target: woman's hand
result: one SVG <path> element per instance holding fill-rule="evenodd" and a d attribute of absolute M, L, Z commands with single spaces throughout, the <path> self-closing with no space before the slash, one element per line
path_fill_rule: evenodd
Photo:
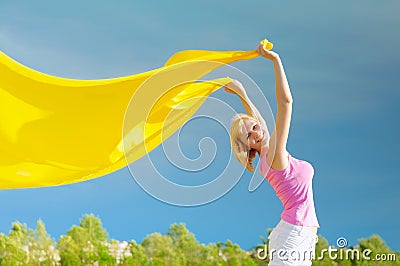
<path fill-rule="evenodd" d="M 241 97 L 244 98 L 246 97 L 246 92 L 242 84 L 237 80 L 231 80 L 233 81 L 225 85 L 225 91 L 230 92 L 228 93 L 236 94 Z"/>
<path fill-rule="evenodd" d="M 274 61 L 279 60 L 279 56 L 276 52 L 269 50 L 264 49 L 264 46 L 261 44 L 259 44 L 256 51 L 259 55 L 272 61 Z"/>

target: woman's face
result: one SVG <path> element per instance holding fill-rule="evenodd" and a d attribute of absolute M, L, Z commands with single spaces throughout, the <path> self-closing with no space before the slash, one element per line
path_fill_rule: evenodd
<path fill-rule="evenodd" d="M 261 146 L 265 137 L 265 133 L 260 126 L 260 124 L 258 121 L 251 119 L 245 119 L 243 122 L 243 133 L 244 134 L 240 135 L 240 140 L 247 145 L 251 149 L 256 149 L 257 151 L 261 151 Z"/>

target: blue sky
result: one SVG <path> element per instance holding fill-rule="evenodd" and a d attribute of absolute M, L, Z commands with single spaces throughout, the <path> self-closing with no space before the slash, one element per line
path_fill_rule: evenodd
<path fill-rule="evenodd" d="M 122 76 L 141 72 L 159 67 L 176 51 L 187 49 L 232 50 L 252 50 L 264 36 L 271 40 L 282 57 L 294 98 L 294 110 L 288 148 L 293 155 L 311 162 L 315 168 L 314 194 L 317 213 L 321 227 L 319 231 L 333 245 L 338 237 L 346 237 L 350 245 L 356 245 L 357 239 L 378 233 L 392 249 L 400 250 L 400 230 L 398 226 L 400 199 L 400 177 L 397 171 L 400 129 L 397 121 L 400 78 L 398 74 L 400 67 L 399 1 L 278 1 L 250 1 L 156 1 L 12 1 L 0 0 L 0 49 L 27 66 L 48 74 L 71 78 L 94 79 Z M 262 235 L 279 221 L 281 205 L 266 181 L 255 192 L 248 192 L 251 174 L 246 174 L 231 191 L 216 201 L 198 207 L 178 207 L 161 202 L 144 192 L 133 179 L 126 168 L 109 175 L 87 182 L 59 187 L 0 191 L 1 212 L 0 231 L 7 234 L 13 221 L 21 221 L 33 228 L 39 218 L 45 222 L 48 232 L 56 239 L 63 234 L 86 213 L 94 213 L 100 217 L 111 238 L 141 242 L 149 234 L 155 232 L 165 233 L 172 222 L 184 222 L 201 243 L 225 241 L 229 239 L 246 249 L 258 244 Z M 251 77 L 260 87 L 275 111 L 272 65 L 261 58 L 235 63 L 236 67 Z M 216 133 L 219 157 L 229 152 L 229 143 L 224 133 Z M 220 90 L 214 95 L 241 111 L 240 101 Z M 159 164 L 166 165 L 160 148 L 151 154 Z M 218 165 L 211 167 L 203 175 L 218 174 Z M 188 142 L 187 156 L 197 156 L 195 146 L 192 151 Z M 176 168 L 165 166 L 165 173 L 174 176 Z M 185 173 L 181 179 L 192 179 L 202 176 Z M 218 128 L 211 123 L 202 122 L 212 132 Z M 193 138 L 201 138 L 199 130 L 193 130 Z"/>

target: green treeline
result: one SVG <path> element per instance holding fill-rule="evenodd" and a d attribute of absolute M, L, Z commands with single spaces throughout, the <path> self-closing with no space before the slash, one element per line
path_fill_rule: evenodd
<path fill-rule="evenodd" d="M 35 229 L 29 229 L 26 224 L 14 222 L 8 235 L 0 234 L 0 265 L 120 265 L 169 265 L 267 265 L 268 261 L 264 249 L 268 243 L 267 237 L 263 238 L 253 249 L 246 251 L 230 241 L 213 243 L 207 245 L 199 243 L 193 234 L 188 230 L 184 224 L 172 224 L 169 228 L 167 234 L 154 233 L 149 235 L 139 244 L 134 241 L 129 242 L 125 241 L 110 240 L 108 235 L 99 218 L 92 214 L 83 216 L 79 225 L 75 225 L 56 243 L 46 231 L 43 221 L 39 220 Z M 379 236 L 374 235 L 367 239 L 360 239 L 359 246 L 333 250 L 333 246 L 329 247 L 327 240 L 320 235 L 316 248 L 316 258 L 313 265 L 400 265 L 400 253 L 392 251 Z M 363 252 L 368 255 L 368 259 L 362 256 Z"/>

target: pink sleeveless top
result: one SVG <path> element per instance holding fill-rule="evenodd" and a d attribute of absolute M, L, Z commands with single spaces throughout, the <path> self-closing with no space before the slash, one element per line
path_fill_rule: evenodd
<path fill-rule="evenodd" d="M 310 226 L 319 227 L 314 205 L 312 186 L 312 179 L 314 174 L 314 170 L 310 163 L 294 158 L 288 153 L 289 163 L 286 169 L 282 170 L 275 170 L 268 165 L 265 153 L 260 159 L 260 171 L 265 177 L 276 192 L 276 194 L 283 204 L 284 209 L 281 215 L 282 220 L 295 225 Z"/>

